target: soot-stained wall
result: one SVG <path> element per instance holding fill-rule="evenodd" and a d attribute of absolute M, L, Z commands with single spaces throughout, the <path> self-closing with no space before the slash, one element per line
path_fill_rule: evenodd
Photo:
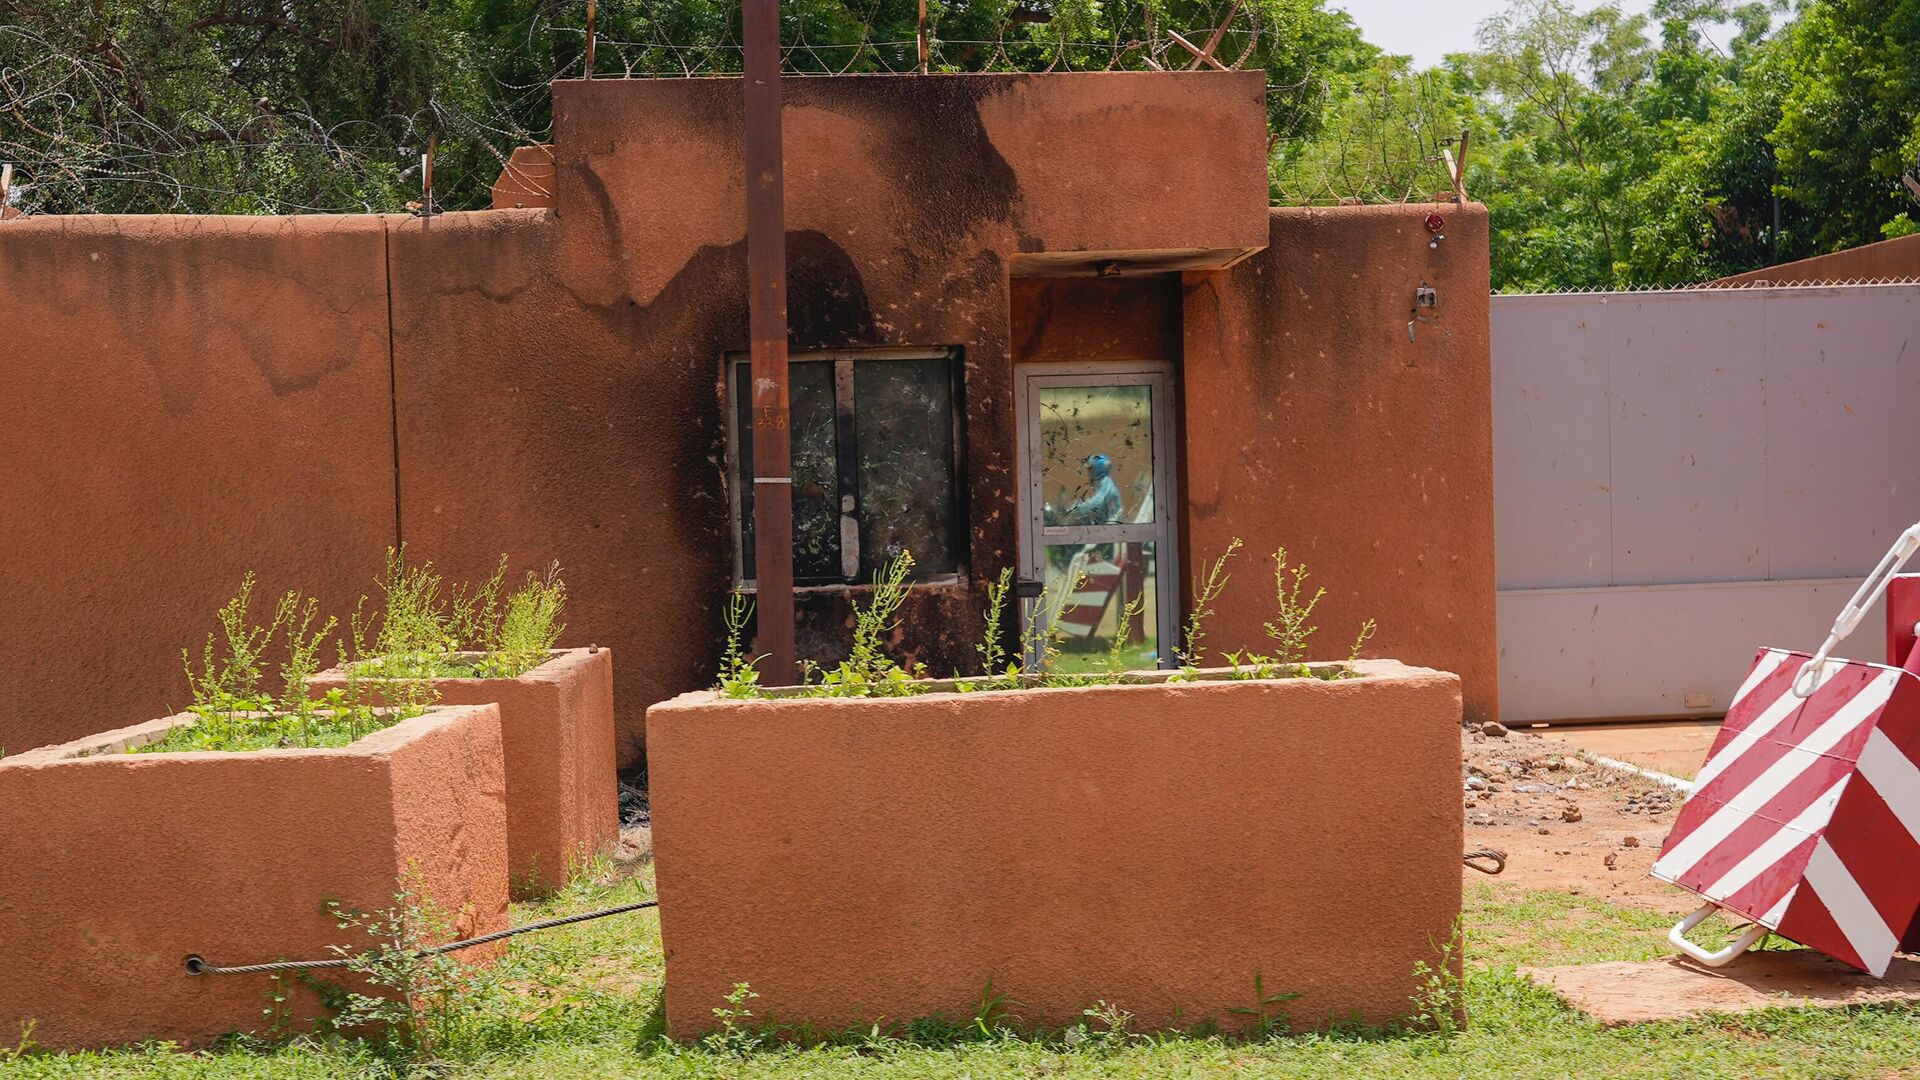
<path fill-rule="evenodd" d="M 562 644 L 613 646 L 623 765 L 638 764 L 645 706 L 710 682 L 721 646 L 719 611 L 732 578 L 721 358 L 748 347 L 739 84 L 725 80 L 632 80 L 557 85 L 555 207 L 432 217 L 39 219 L 0 226 L 0 320 L 18 392 L 0 397 L 2 655 L 13 657 L 0 703 L 0 744 L 13 750 L 167 714 L 184 698 L 177 649 L 198 641 L 246 568 L 268 589 L 305 588 L 341 612 L 372 585 L 383 549 L 397 537 L 456 579 L 486 574 L 504 551 L 518 568 L 560 561 L 572 592 Z M 1416 207 L 1267 213 L 1262 88 L 1258 72 L 790 80 L 785 118 L 791 346 L 963 348 L 968 583 L 917 588 L 894 647 L 940 672 L 973 664 L 985 583 L 1015 558 L 1012 385 L 1018 360 L 1177 357 L 1184 397 L 1189 552 L 1207 552 L 1233 535 L 1299 549 L 1329 586 L 1324 635 L 1372 614 L 1383 627 L 1370 652 L 1462 672 L 1471 709 L 1491 710 L 1492 615 L 1490 457 L 1485 444 L 1485 227 L 1478 210 L 1450 211 L 1447 242 L 1429 254 Z M 1269 249 L 1211 277 L 1028 280 L 1078 258 L 1228 260 Z M 803 590 L 801 646 L 828 659 L 845 647 L 848 589 Z M 1257 639 L 1266 593 L 1250 563 L 1212 640 Z M 1406 307 L 1422 274 L 1442 289 L 1439 320 L 1405 343 Z"/>
<path fill-rule="evenodd" d="M 555 86 L 556 203 L 552 211 L 459 215 L 395 227 L 395 329 L 403 528 L 410 541 L 458 574 L 483 573 L 500 554 L 561 560 L 575 596 L 568 631 L 614 645 L 624 762 L 638 760 L 644 706 L 712 680 L 721 644 L 720 606 L 732 574 L 722 360 L 748 348 L 742 105 L 737 82 L 699 79 L 577 82 Z M 1265 244 L 1262 85 L 1258 74 L 1217 77 L 1130 75 L 789 79 L 784 124 L 790 346 L 794 349 L 962 348 L 967 582 L 915 588 L 893 648 L 941 675 L 973 664 L 985 584 L 1015 557 L 1009 279 L 1023 254 L 1109 252 L 1119 259 L 1175 249 L 1243 253 Z M 831 661 L 846 648 L 850 589 L 803 589 L 798 600 L 800 653 Z"/>

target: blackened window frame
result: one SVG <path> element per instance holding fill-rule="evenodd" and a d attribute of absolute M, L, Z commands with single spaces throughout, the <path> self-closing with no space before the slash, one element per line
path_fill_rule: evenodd
<path fill-rule="evenodd" d="M 911 586 L 960 585 L 969 581 L 970 494 L 966 485 L 967 467 L 964 349 L 955 347 L 844 349 L 792 352 L 789 356 L 789 369 L 801 364 L 824 363 L 834 365 L 835 410 L 834 435 L 838 480 L 842 495 L 849 486 L 857 486 L 858 416 L 854 404 L 852 367 L 863 362 L 891 360 L 941 360 L 947 363 L 949 406 L 952 421 L 951 490 L 948 544 L 955 557 L 953 570 L 934 574 L 916 574 L 908 580 Z M 742 497 L 743 446 L 737 372 L 750 367 L 750 353 L 729 351 L 721 356 L 721 401 L 726 427 L 726 459 L 724 463 L 732 550 L 731 573 L 735 588 L 744 593 L 757 592 L 757 580 L 745 576 L 745 536 Z M 795 591 L 844 590 L 868 587 L 872 581 L 859 573 L 859 512 L 862 502 L 857 492 L 852 507 L 843 504 L 838 515 L 843 575 L 830 579 L 796 576 Z M 849 536 L 855 555 L 851 565 L 846 557 Z"/>

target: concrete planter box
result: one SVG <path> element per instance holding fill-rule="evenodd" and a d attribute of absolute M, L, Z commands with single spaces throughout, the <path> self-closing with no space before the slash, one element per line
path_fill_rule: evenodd
<path fill-rule="evenodd" d="M 939 1014 L 962 1021 L 973 1015 L 989 982 L 1027 1026 L 1067 1025 L 1100 999 L 1135 1014 L 1138 1029 L 1249 1026 L 1257 973 L 1267 994 L 1301 995 L 1271 1008 L 1302 1028 L 1355 1017 L 1379 1024 L 1407 1015 L 1416 961 L 1438 966 L 1461 909 L 1460 687 L 1456 676 L 1386 661 L 1358 662 L 1359 679 L 1167 683 L 1163 676 L 1132 685 L 869 699 L 724 700 L 705 691 L 653 706 L 647 716 L 655 847 L 665 953 L 667 1026 L 676 1039 L 700 1034 L 735 983 L 752 985 L 756 1016 L 826 1031 Z"/>
<path fill-rule="evenodd" d="M 363 932 L 341 930 L 325 908 L 327 899 L 361 910 L 389 909 L 401 879 L 414 872 L 464 936 L 507 926 L 505 807 L 498 709 L 483 707 L 439 707 L 341 748 L 125 754 L 194 717 L 183 714 L 0 760 L 0 1031 L 10 1040 L 31 1020 L 37 1045 L 64 1049 L 163 1039 L 197 1046 L 229 1032 L 264 1030 L 268 975 L 187 975 L 183 960 L 192 953 L 221 965 L 332 957 L 328 945 L 365 945 Z M 316 996 L 287 978 L 291 1021 L 302 1022 L 322 1014 Z"/>
<path fill-rule="evenodd" d="M 431 681 L 443 705 L 498 703 L 504 740 L 509 879 L 514 899 L 544 895 L 564 886 L 574 867 L 618 842 L 618 825 L 611 650 L 556 650 L 550 660 L 512 679 L 449 678 Z M 345 671 L 337 667 L 308 680 L 316 695 L 347 684 Z"/>

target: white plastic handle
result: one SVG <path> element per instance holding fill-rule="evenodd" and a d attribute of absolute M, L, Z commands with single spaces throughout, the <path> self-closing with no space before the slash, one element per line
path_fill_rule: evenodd
<path fill-rule="evenodd" d="M 1718 904 L 1707 902 L 1672 927 L 1668 935 L 1668 942 L 1688 957 L 1705 966 L 1713 968 L 1723 967 L 1751 948 L 1772 931 L 1757 922 L 1731 944 L 1715 952 L 1709 952 L 1686 939 L 1685 935 L 1718 908 Z"/>
<path fill-rule="evenodd" d="M 1903 533 L 1841 611 L 1824 643 L 1801 668 L 1794 680 L 1792 691 L 1797 698 L 1805 699 L 1813 693 L 1832 650 L 1855 629 L 1868 608 L 1884 593 L 1891 579 L 1920 546 L 1920 523 L 1916 523 Z"/>

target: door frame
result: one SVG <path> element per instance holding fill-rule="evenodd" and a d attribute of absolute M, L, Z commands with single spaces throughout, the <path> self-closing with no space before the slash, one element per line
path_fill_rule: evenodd
<path fill-rule="evenodd" d="M 1018 514 L 1017 575 L 1023 582 L 1044 581 L 1044 549 L 1052 543 L 1155 543 L 1156 638 L 1161 668 L 1173 667 L 1182 607 L 1180 564 L 1180 505 L 1177 487 L 1177 383 L 1175 366 L 1169 361 L 1141 361 L 1032 362 L 1015 365 L 1016 490 Z M 1029 413 L 1033 389 L 1055 386 L 1107 386 L 1111 385 L 1145 385 L 1152 388 L 1155 522 L 1146 524 L 1045 527 L 1037 413 Z M 1032 605 L 1021 605 L 1020 618 L 1024 628 Z"/>

